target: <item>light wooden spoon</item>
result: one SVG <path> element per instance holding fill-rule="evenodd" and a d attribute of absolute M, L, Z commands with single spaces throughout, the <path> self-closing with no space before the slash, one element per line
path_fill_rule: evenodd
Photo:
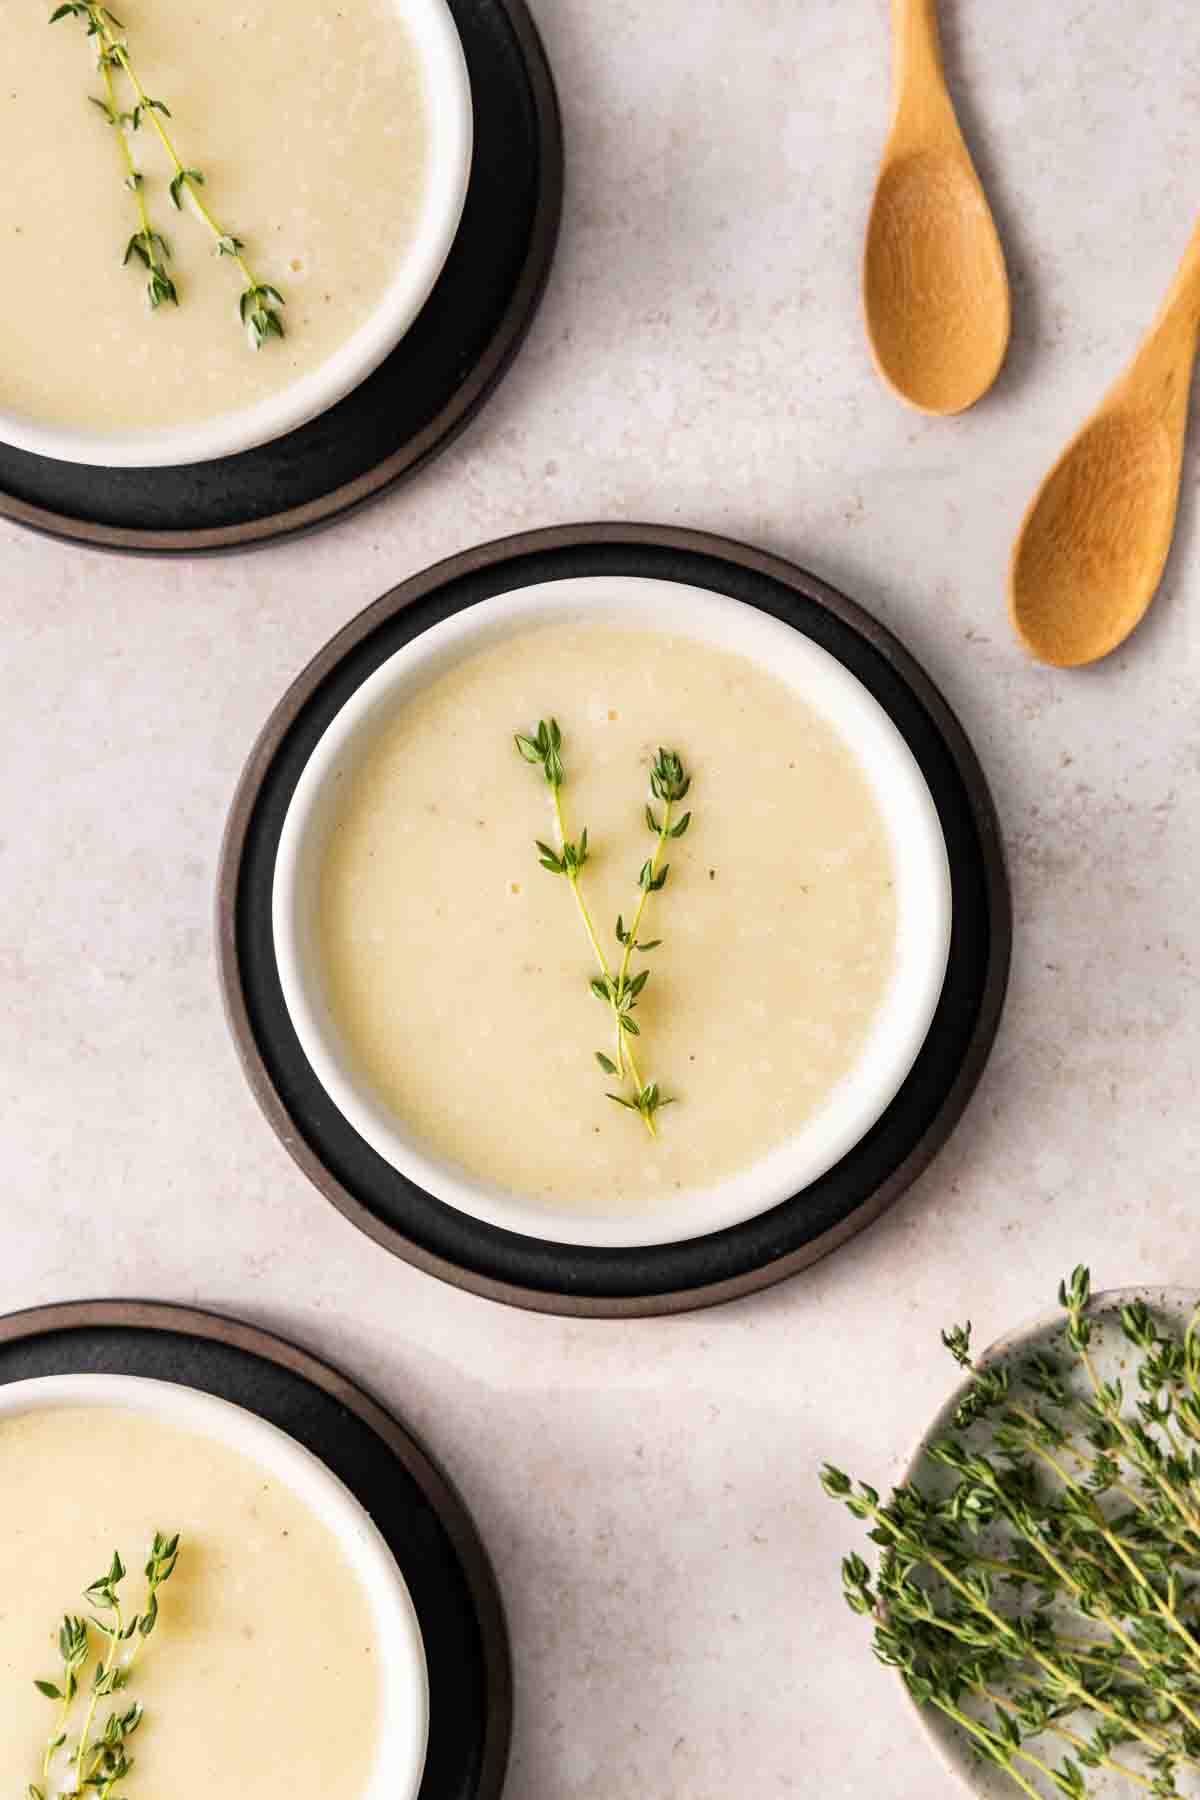
<path fill-rule="evenodd" d="M 1159 585 L 1171 545 L 1178 505 L 1191 378 L 1200 327 L 1200 229 L 1198 225 L 1160 312 L 1131 363 L 1049 473 L 1028 510 L 1014 546 L 1009 573 L 1009 608 L 1016 632 L 1033 655 L 1055 666 L 1075 666 L 1094 661 L 1115 649 L 1141 621 Z"/>
<path fill-rule="evenodd" d="M 884 380 L 909 404 L 930 414 L 953 414 L 972 406 L 994 382 L 1006 355 L 1011 325 L 1011 300 L 1002 246 L 979 178 L 966 147 L 945 82 L 938 29 L 936 0 L 892 0 L 894 49 L 893 112 L 872 205 L 864 258 L 863 285 L 868 337 L 874 361 Z"/>

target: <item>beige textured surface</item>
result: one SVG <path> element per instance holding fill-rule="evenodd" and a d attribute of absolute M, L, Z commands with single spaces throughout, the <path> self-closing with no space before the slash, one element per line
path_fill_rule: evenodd
<path fill-rule="evenodd" d="M 812 1481 L 822 1455 L 885 1479 L 951 1384 L 935 1335 L 948 1314 L 971 1314 L 984 1340 L 1044 1307 L 1061 1267 L 1087 1255 L 1103 1285 L 1195 1278 L 1200 941 L 1194 886 L 1200 820 L 1195 455 L 1188 457 L 1177 546 L 1157 605 L 1126 648 L 1085 674 L 1032 667 L 1004 618 L 1004 562 L 1024 504 L 1056 453 L 1123 364 L 1177 263 L 1195 207 L 1200 25 L 1184 0 L 1166 0 L 1131 38 L 1126 0 L 1094 0 L 1048 20 L 1041 0 L 996 7 L 946 0 L 947 61 L 1013 260 L 1014 351 L 994 394 L 961 421 L 925 421 L 899 407 L 871 374 L 858 311 L 862 234 L 886 116 L 886 9 L 881 0 L 662 0 L 539 7 L 562 89 L 572 161 L 565 240 L 544 310 L 514 373 L 457 449 L 404 491 L 310 544 L 172 568 L 93 557 L 0 528 L 3 1041 L 0 1307 L 112 1291 L 202 1301 L 285 1330 L 358 1372 L 427 1434 L 474 1509 L 495 1556 L 511 1618 L 520 1693 L 509 1800 L 932 1799 L 953 1794 L 836 1594 L 836 1561 L 852 1534 Z M 394 579 L 488 535 L 587 515 L 686 521 L 761 541 L 840 583 L 903 634 L 958 706 L 992 777 L 1012 859 L 1019 941 L 1009 1011 L 983 1086 L 951 1146 L 896 1211 L 831 1261 L 767 1296 L 706 1316 L 622 1326 L 520 1316 L 448 1290 L 385 1257 L 318 1201 L 258 1117 L 228 1046 L 216 996 L 209 923 L 213 869 L 224 809 L 251 738 L 287 680 L 340 623 Z"/>

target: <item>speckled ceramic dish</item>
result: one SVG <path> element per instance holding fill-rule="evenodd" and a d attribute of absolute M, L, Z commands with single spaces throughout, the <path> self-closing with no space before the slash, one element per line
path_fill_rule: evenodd
<path fill-rule="evenodd" d="M 1196 1291 L 1171 1287 L 1113 1289 L 1094 1295 L 1088 1312 L 1095 1325 L 1090 1349 L 1100 1380 L 1128 1380 L 1131 1357 L 1138 1356 L 1120 1330 L 1120 1308 L 1138 1299 L 1180 1332 L 1186 1327 L 1200 1298 Z M 914 1713 L 941 1758 L 965 1790 L 983 1800 L 1011 1800 L 1018 1791 L 999 1770 L 974 1754 L 967 1733 L 934 1709 L 914 1707 Z M 980 1366 L 1007 1365 L 1015 1389 L 1019 1384 L 1021 1365 L 1038 1352 L 1051 1356 L 1065 1367 L 1075 1360 L 1066 1343 L 1066 1314 L 1059 1308 L 1001 1337 L 976 1359 Z M 969 1383 L 962 1383 L 931 1423 L 902 1477 L 935 1494 L 952 1483 L 951 1473 L 928 1461 L 925 1452 L 929 1444 L 946 1435 L 962 1435 L 970 1445 L 977 1432 L 953 1433 L 953 1415 Z M 1097 1800 L 1123 1800 L 1134 1791 L 1129 1782 L 1101 1770 L 1088 1773 L 1089 1792 Z M 1068 1747 L 1048 1736 L 1030 1743 L 1051 1766 L 1057 1766 Z M 1023 1769 L 1047 1800 L 1055 1800 L 1055 1790 L 1035 1772 Z"/>
<path fill-rule="evenodd" d="M 496 1298 L 545 1310 L 616 1316 L 678 1310 L 733 1297 L 782 1278 L 835 1247 L 878 1215 L 926 1165 L 949 1133 L 982 1069 L 999 1015 L 1007 974 L 1011 932 L 1007 886 L 986 785 L 953 715 L 911 658 L 868 615 L 799 569 L 716 538 L 654 527 L 606 526 L 535 533 L 469 553 L 402 585 L 349 625 L 299 678 L 264 729 L 234 800 L 219 877 L 220 958 L 225 998 L 240 1053 L 257 1096 L 290 1151 L 328 1197 L 374 1238 L 433 1273 Z M 633 576 L 721 597 L 803 639 L 851 674 L 907 748 L 933 808 L 949 868 L 952 928 L 939 995 L 910 1067 L 882 1112 L 807 1185 L 701 1235 L 680 1224 L 667 1243 L 578 1242 L 520 1231 L 455 1205 L 388 1160 L 349 1120 L 307 1058 L 284 993 L 272 907 L 282 836 L 293 797 L 317 745 L 354 694 L 405 646 L 491 597 L 596 575 L 615 583 Z"/>

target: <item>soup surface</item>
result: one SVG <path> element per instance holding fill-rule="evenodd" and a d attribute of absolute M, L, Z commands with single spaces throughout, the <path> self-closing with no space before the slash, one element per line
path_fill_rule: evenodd
<path fill-rule="evenodd" d="M 21 1796 L 38 1776 L 57 1708 L 34 1690 L 33 1677 L 61 1682 L 55 1639 L 63 1614 L 88 1614 L 82 1591 L 119 1550 L 130 1572 L 119 1593 L 134 1610 L 146 1591 L 141 1571 L 155 1529 L 183 1535 L 177 1570 L 160 1590 L 160 1619 L 119 1702 L 142 1701 L 146 1717 L 129 1746 L 138 1766 L 121 1791 L 196 1800 L 234 1792 L 248 1800 L 321 1800 L 364 1793 L 377 1750 L 380 1680 L 369 1600 L 328 1528 L 273 1475 L 222 1444 L 122 1408 L 44 1409 L 0 1420 L 0 1789 Z M 112 1703 L 99 1707 L 101 1724 Z"/>
<path fill-rule="evenodd" d="M 299 14 L 292 0 L 113 0 L 145 89 L 171 107 L 166 125 L 185 164 L 204 173 L 203 199 L 223 227 L 243 240 L 254 276 L 283 293 L 286 336 L 252 352 L 237 320 L 243 280 L 232 260 L 215 257 L 212 236 L 196 216 L 172 209 L 167 189 L 172 168 L 147 123 L 129 137 L 153 224 L 167 238 L 180 305 L 147 309 L 146 272 L 135 258 L 121 266 L 126 243 L 140 225 L 116 135 L 87 96 L 104 97 L 93 42 L 75 17 L 47 26 L 51 0 L 24 0 L 5 9 L 5 68 L 0 83 L 0 140 L 6 172 L 0 187 L 0 407 L 35 420 L 83 429 L 150 428 L 200 420 L 266 399 L 321 363 L 367 319 L 391 278 L 416 226 L 424 175 L 424 101 L 415 51 L 391 0 L 311 0 Z M 122 108 L 133 103 L 117 77 Z"/>
<path fill-rule="evenodd" d="M 319 938 L 330 1006 L 353 1059 L 398 1118 L 441 1157 L 517 1194 L 598 1212 L 711 1183 L 750 1166 L 812 1116 L 855 1062 L 895 970 L 896 904 L 889 837 L 864 773 L 842 737 L 786 685 L 750 660 L 688 639 L 599 623 L 552 625 L 481 650 L 404 703 L 347 781 L 321 872 Z M 588 827 L 591 854 L 581 884 L 611 967 L 620 956 L 614 924 L 636 911 L 639 867 L 654 848 L 643 814 L 656 747 L 675 748 L 692 776 L 690 830 L 668 846 L 669 883 L 651 896 L 639 938 L 663 945 L 631 965 L 652 970 L 637 1011 L 640 1072 L 678 1102 L 659 1114 L 660 1137 L 653 1143 L 636 1116 L 610 1103 L 594 1051 L 612 1052 L 611 1012 L 588 991 L 595 966 L 567 881 L 539 867 L 534 836 L 555 842 L 551 796 L 539 769 L 520 760 L 511 737 L 553 714 L 562 726 L 567 835 Z"/>

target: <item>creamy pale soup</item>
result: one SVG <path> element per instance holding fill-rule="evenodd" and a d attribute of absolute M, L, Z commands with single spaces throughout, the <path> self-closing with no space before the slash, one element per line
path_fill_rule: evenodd
<path fill-rule="evenodd" d="M 166 236 L 181 304 L 148 311 L 143 267 L 120 262 L 138 220 L 116 137 L 86 97 L 104 95 L 93 46 L 77 18 L 47 25 L 52 0 L 21 0 L 4 8 L 4 70 L 0 78 L 0 268 L 0 407 L 40 421 L 86 429 L 153 427 L 200 420 L 267 398 L 320 364 L 367 319 L 392 276 L 415 228 L 424 173 L 424 105 L 415 51 L 391 0 L 229 0 L 113 0 L 138 73 L 151 96 L 164 98 L 173 116 L 165 122 L 184 161 L 206 175 L 203 197 L 221 224 L 242 239 L 255 276 L 283 292 L 286 336 L 253 353 L 237 323 L 240 276 L 196 217 L 172 210 L 167 189 L 171 169 L 147 124 L 130 138 L 154 224 Z"/>
<path fill-rule="evenodd" d="M 160 1615 L 119 1703 L 143 1702 L 145 1719 L 128 1745 L 137 1767 L 119 1792 L 184 1800 L 236 1794 L 243 1800 L 350 1800 L 366 1791 L 377 1747 L 381 1685 L 369 1600 L 326 1526 L 274 1476 L 218 1442 L 164 1425 L 146 1415 L 115 1408 L 45 1409 L 0 1420 L 0 1792 L 23 1796 L 39 1771 L 57 1709 L 34 1690 L 33 1677 L 62 1681 L 55 1639 L 63 1614 L 89 1614 L 82 1589 L 105 1571 L 116 1548 L 130 1571 L 120 1591 L 135 1609 L 144 1593 L 142 1567 L 155 1529 L 183 1535 L 177 1570 L 159 1591 Z M 105 1700 L 98 1711 L 101 1724 L 113 1704 Z"/>
<path fill-rule="evenodd" d="M 598 624 L 550 626 L 479 651 L 403 705 L 346 783 L 320 875 L 319 941 L 330 1006 L 354 1062 L 402 1123 L 440 1156 L 519 1195 L 596 1210 L 710 1183 L 752 1164 L 812 1116 L 854 1064 L 894 974 L 896 910 L 890 840 L 864 773 L 842 737 L 780 680 L 744 658 L 683 638 Z M 638 1118 L 610 1103 L 594 1051 L 611 1052 L 610 1013 L 588 991 L 595 969 L 567 882 L 538 866 L 534 837 L 555 841 L 551 797 L 539 771 L 517 756 L 511 734 L 553 713 L 562 727 L 568 835 L 587 827 L 592 854 L 581 879 L 604 949 L 616 967 L 615 921 L 636 909 L 638 869 L 654 845 L 642 815 L 656 746 L 675 748 L 692 774 L 689 832 L 669 846 L 669 884 L 651 898 L 640 937 L 663 945 L 632 965 L 653 971 L 637 1009 L 640 1072 L 678 1102 L 658 1115 L 660 1136 L 652 1143 Z"/>

